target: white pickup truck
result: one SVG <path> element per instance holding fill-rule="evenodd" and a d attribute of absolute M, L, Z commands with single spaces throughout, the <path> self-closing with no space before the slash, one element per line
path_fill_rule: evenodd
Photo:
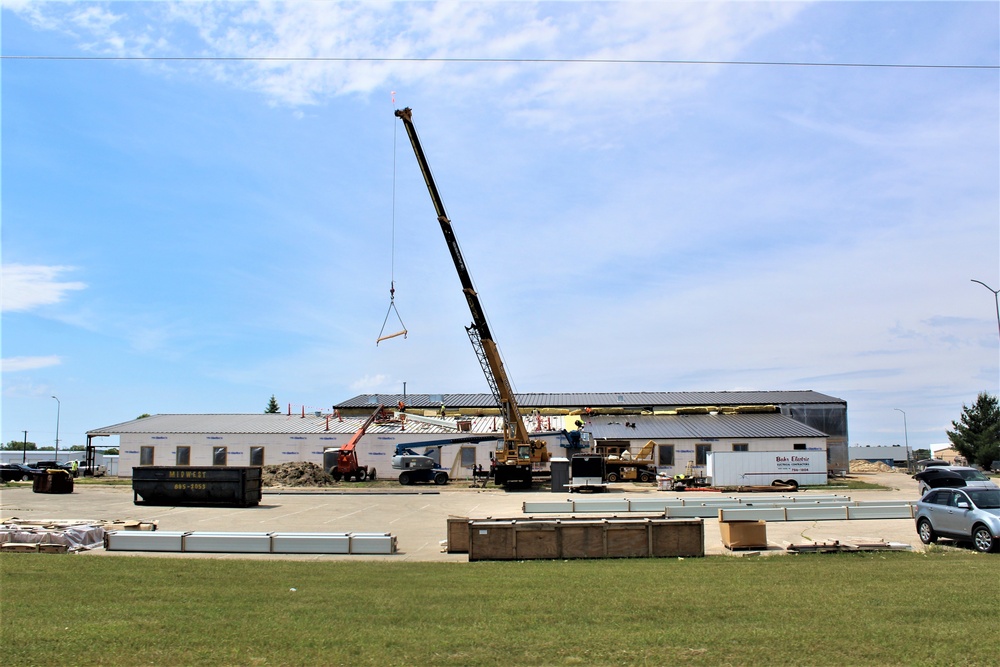
<path fill-rule="evenodd" d="M 76 476 L 88 476 L 99 477 L 104 476 L 107 472 L 107 466 L 95 464 L 92 466 L 87 466 L 82 460 L 79 464 Z"/>

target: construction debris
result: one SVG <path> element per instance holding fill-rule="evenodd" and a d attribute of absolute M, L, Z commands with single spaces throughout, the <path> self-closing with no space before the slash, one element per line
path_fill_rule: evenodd
<path fill-rule="evenodd" d="M 785 550 L 795 553 L 825 553 L 887 551 L 912 551 L 912 546 L 907 544 L 891 542 L 858 543 L 853 544 L 834 541 L 823 543 L 808 543 L 788 546 Z"/>
<path fill-rule="evenodd" d="M 863 460 L 852 460 L 849 467 L 851 473 L 863 473 L 886 472 L 892 472 L 896 469 L 882 462 L 871 462 Z"/>
<path fill-rule="evenodd" d="M 75 552 L 95 548 L 102 545 L 105 532 L 104 527 L 100 521 L 86 522 L 75 520 L 24 521 L 16 519 L 8 519 L 0 527 L 0 552 L 58 553 Z"/>
<path fill-rule="evenodd" d="M 328 487 L 337 485 L 332 476 L 319 465 L 309 462 L 290 462 L 282 464 L 263 466 L 262 483 L 264 487 Z"/>

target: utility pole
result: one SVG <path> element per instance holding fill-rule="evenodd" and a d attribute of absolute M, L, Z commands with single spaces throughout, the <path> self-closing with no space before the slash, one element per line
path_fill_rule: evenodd
<path fill-rule="evenodd" d="M 57 421 L 55 443 L 55 460 L 58 461 L 59 443 L 59 426 L 61 407 L 61 401 L 55 396 L 51 397 L 57 401 Z"/>
<path fill-rule="evenodd" d="M 22 464 L 26 464 L 26 460 L 27 434 L 28 433 L 25 429 L 24 433 L 24 437 L 22 453 Z"/>
<path fill-rule="evenodd" d="M 908 435 L 906 421 L 906 412 L 898 408 L 892 408 L 895 410 L 901 412 L 903 416 L 904 428 L 904 440 L 907 454 L 908 468 L 909 470 L 910 455 L 910 451 L 908 443 Z"/>

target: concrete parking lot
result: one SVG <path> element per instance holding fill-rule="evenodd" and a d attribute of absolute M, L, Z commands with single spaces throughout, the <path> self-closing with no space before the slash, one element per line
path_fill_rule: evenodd
<path fill-rule="evenodd" d="M 551 493 L 547 491 L 507 492 L 497 488 L 476 489 L 463 482 L 453 482 L 445 487 L 391 487 L 369 491 L 343 486 L 334 490 L 266 489 L 260 506 L 247 508 L 209 507 L 181 507 L 134 505 L 131 487 L 77 484 L 73 493 L 61 495 L 33 493 L 29 484 L 0 489 L 0 518 L 36 519 L 140 520 L 155 522 L 160 530 L 266 532 L 389 532 L 397 537 L 398 553 L 390 556 L 211 554 L 142 554 L 161 557 L 278 558 L 293 560 L 358 560 L 466 562 L 466 554 L 445 554 L 442 543 L 447 538 L 447 519 L 451 516 L 475 518 L 513 518 L 523 516 L 522 505 L 525 501 L 579 498 L 584 494 Z M 877 520 L 773 522 L 767 524 L 768 552 L 779 553 L 791 544 L 832 542 L 851 543 L 891 542 L 911 545 L 916 550 L 923 550 L 911 519 Z M 904 473 L 865 473 L 853 477 L 885 486 L 890 490 L 850 490 L 836 488 L 801 491 L 800 495 L 837 493 L 858 501 L 917 500 L 917 483 Z M 717 519 L 705 519 L 705 554 L 729 553 L 722 545 Z M 605 497 L 662 495 L 681 496 L 646 486 L 618 484 Z M 113 556 L 129 554 L 95 549 L 86 554 Z M 700 493 L 706 498 L 717 494 Z"/>

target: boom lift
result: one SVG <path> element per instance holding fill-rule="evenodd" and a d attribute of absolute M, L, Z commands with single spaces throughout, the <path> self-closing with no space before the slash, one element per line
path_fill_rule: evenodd
<path fill-rule="evenodd" d="M 376 471 L 375 467 L 360 466 L 358 462 L 356 447 L 369 427 L 377 421 L 384 421 L 390 418 L 384 405 L 379 405 L 372 415 L 367 419 L 346 444 L 338 448 L 328 448 L 324 450 L 324 467 L 337 482 L 343 479 L 347 481 L 363 481 L 367 479 L 376 480 Z"/>
<path fill-rule="evenodd" d="M 469 436 L 455 439 L 445 439 L 414 443 L 412 447 L 424 450 L 424 454 L 420 454 L 412 448 L 404 444 L 397 444 L 395 453 L 392 459 L 392 468 L 401 471 L 398 478 L 400 484 L 407 485 L 432 482 L 438 485 L 445 485 L 449 480 L 449 474 L 430 453 L 431 448 L 441 448 L 446 445 L 482 442 L 488 440 L 495 440 L 497 436 Z"/>
<path fill-rule="evenodd" d="M 494 483 L 503 486 L 531 486 L 533 467 L 549 462 L 550 457 L 545 441 L 530 439 L 502 361 L 498 347 L 492 336 L 486 317 L 460 249 L 458 242 L 438 191 L 412 121 L 412 112 L 410 108 L 395 111 L 395 115 L 402 120 L 430 195 L 439 223 L 459 277 L 473 320 L 466 329 L 503 419 L 503 441 L 499 443 L 494 454 Z"/>

